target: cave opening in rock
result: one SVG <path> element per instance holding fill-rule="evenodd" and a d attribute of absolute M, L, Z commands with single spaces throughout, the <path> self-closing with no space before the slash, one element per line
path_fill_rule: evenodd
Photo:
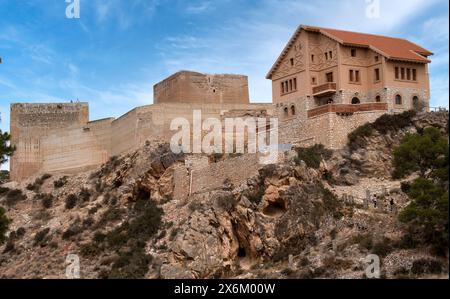
<path fill-rule="evenodd" d="M 246 256 L 246 252 L 245 248 L 241 247 L 239 247 L 237 256 L 241 258 L 247 257 Z"/>
<path fill-rule="evenodd" d="M 281 199 L 277 199 L 277 200 L 269 202 L 267 206 L 263 209 L 263 213 L 268 216 L 277 216 L 281 215 L 285 213 L 287 209 L 285 202 Z"/>
<path fill-rule="evenodd" d="M 151 195 L 147 190 L 141 187 L 140 187 L 135 194 L 134 198 L 136 201 L 143 200 L 149 200 Z"/>

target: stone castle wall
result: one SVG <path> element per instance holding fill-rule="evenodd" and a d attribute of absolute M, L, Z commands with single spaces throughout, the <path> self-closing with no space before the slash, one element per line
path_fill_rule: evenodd
<path fill-rule="evenodd" d="M 11 176 L 13 180 L 21 180 L 37 174 L 46 172 L 55 173 L 60 172 L 69 174 L 96 167 L 104 163 L 112 156 L 119 155 L 143 145 L 148 141 L 164 141 L 168 142 L 175 132 L 170 130 L 170 124 L 173 119 L 182 117 L 192 123 L 193 110 L 200 110 L 202 114 L 202 119 L 213 117 L 220 119 L 227 113 L 231 111 L 248 111 L 256 113 L 265 113 L 272 108 L 271 104 L 219 104 L 193 103 L 189 104 L 167 103 L 138 107 L 134 109 L 117 119 L 112 118 L 89 122 L 88 103 L 69 103 L 67 104 L 12 104 L 11 109 L 11 126 L 12 144 L 18 148 L 11 160 Z"/>
<path fill-rule="evenodd" d="M 248 76 L 225 74 L 204 74 L 195 72 L 183 71 L 173 75 L 154 86 L 154 104 L 165 103 L 211 103 L 234 104 L 249 104 L 248 80 Z"/>

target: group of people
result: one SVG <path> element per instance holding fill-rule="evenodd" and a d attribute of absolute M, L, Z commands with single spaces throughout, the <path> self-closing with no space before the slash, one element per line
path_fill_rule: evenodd
<path fill-rule="evenodd" d="M 387 196 L 387 200 L 389 203 L 389 208 L 390 212 L 393 212 L 395 208 L 395 202 L 393 197 L 391 196 Z M 375 209 L 379 207 L 378 205 L 380 204 L 379 201 L 380 200 L 377 194 L 373 194 L 372 198 L 372 202 L 373 206 Z"/>

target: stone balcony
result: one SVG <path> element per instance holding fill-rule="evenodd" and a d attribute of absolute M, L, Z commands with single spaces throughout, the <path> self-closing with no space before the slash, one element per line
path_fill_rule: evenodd
<path fill-rule="evenodd" d="M 364 103 L 362 104 L 329 104 L 317 107 L 307 111 L 308 118 L 314 117 L 320 115 L 328 113 L 347 114 L 352 114 L 356 112 L 379 111 L 387 111 L 388 107 L 387 103 Z"/>
<path fill-rule="evenodd" d="M 332 82 L 328 82 L 328 83 L 323 84 L 313 87 L 312 92 L 313 90 L 313 96 L 318 97 L 325 96 L 331 94 L 336 93 L 337 88 L 337 84 Z"/>

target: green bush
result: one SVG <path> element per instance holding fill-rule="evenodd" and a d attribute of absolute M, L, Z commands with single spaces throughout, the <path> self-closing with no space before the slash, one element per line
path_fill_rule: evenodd
<path fill-rule="evenodd" d="M 84 202 L 86 202 L 90 200 L 91 196 L 92 195 L 90 190 L 86 188 L 82 188 L 80 191 L 80 199 Z"/>
<path fill-rule="evenodd" d="M 54 181 L 53 184 L 54 184 L 54 188 L 58 188 L 57 189 L 62 187 L 67 183 L 68 179 L 68 178 L 69 177 L 65 176 L 60 178 L 59 179 Z"/>
<path fill-rule="evenodd" d="M 37 233 L 36 234 L 34 238 L 34 246 L 40 245 L 44 245 L 46 240 L 46 238 L 50 230 L 49 228 L 45 228 Z"/>
<path fill-rule="evenodd" d="M 399 220 L 407 225 L 408 230 L 412 239 L 412 243 L 427 244 L 432 244 L 436 253 L 444 254 L 448 250 L 449 234 L 448 228 L 449 222 L 448 214 L 449 212 L 449 196 L 448 191 L 432 181 L 424 178 L 417 178 L 411 185 L 407 193 L 411 200 L 410 204 L 403 210 L 399 213 Z"/>
<path fill-rule="evenodd" d="M 411 110 L 410 111 L 406 111 L 400 114 L 385 114 L 378 118 L 373 124 L 374 129 L 383 134 L 386 134 L 389 130 L 394 132 L 412 125 L 412 120 L 416 113 L 415 111 Z"/>
<path fill-rule="evenodd" d="M 224 193 L 220 193 L 215 196 L 215 200 L 218 206 L 225 211 L 230 212 L 233 210 L 236 203 L 235 199 L 232 193 L 230 192 L 222 192 Z"/>
<path fill-rule="evenodd" d="M 314 145 L 314 146 L 306 148 L 301 148 L 297 149 L 297 156 L 295 162 L 300 165 L 300 161 L 304 161 L 308 167 L 312 168 L 317 169 L 320 167 L 320 162 L 323 160 L 327 160 L 331 158 L 333 152 L 332 151 L 325 148 L 323 144 L 318 144 Z"/>
<path fill-rule="evenodd" d="M 0 245 L 4 243 L 6 240 L 6 239 L 5 235 L 8 230 L 9 225 L 11 222 L 11 220 L 7 218 L 5 209 L 1 207 L 0 208 Z"/>
<path fill-rule="evenodd" d="M 416 275 L 429 274 L 439 274 L 443 272 L 444 267 L 442 263 L 440 261 L 432 259 L 421 258 L 421 259 L 416 260 L 414 261 L 411 269 L 411 273 Z"/>
<path fill-rule="evenodd" d="M 40 201 L 43 208 L 48 209 L 52 207 L 53 203 L 53 199 L 54 199 L 52 194 L 48 194 L 38 193 L 34 198 L 34 200 Z"/>
<path fill-rule="evenodd" d="M 370 123 L 366 123 L 348 134 L 348 145 L 352 150 L 356 150 L 356 149 L 364 146 L 365 144 L 365 138 L 372 136 L 372 135 L 374 131 L 373 125 Z"/>
<path fill-rule="evenodd" d="M 76 206 L 78 199 L 76 195 L 72 194 L 71 194 L 67 196 L 65 202 L 65 208 L 69 210 L 74 208 Z"/>
<path fill-rule="evenodd" d="M 30 191 L 39 192 L 39 191 L 41 187 L 45 182 L 47 180 L 52 177 L 51 176 L 50 174 L 45 174 L 35 180 L 34 183 L 31 183 L 26 186 L 26 189 Z"/>
<path fill-rule="evenodd" d="M 386 256 L 390 253 L 392 252 L 393 248 L 391 240 L 388 238 L 383 238 L 382 240 L 374 243 L 372 247 L 372 253 L 377 255 L 381 257 L 385 257 Z"/>
<path fill-rule="evenodd" d="M 366 138 L 372 136 L 375 131 L 385 134 L 390 131 L 392 132 L 396 132 L 399 130 L 412 125 L 412 119 L 417 114 L 413 111 L 407 111 L 400 114 L 385 114 L 378 118 L 375 122 L 371 123 L 367 123 L 355 129 L 355 130 L 348 134 L 348 144 L 349 149 L 353 151 L 366 145 Z"/>
<path fill-rule="evenodd" d="M 373 246 L 373 239 L 372 235 L 368 234 L 359 234 L 354 237 L 353 237 L 352 241 L 354 244 L 358 244 L 360 248 L 366 249 L 370 251 L 372 250 Z"/>
<path fill-rule="evenodd" d="M 0 186 L 0 196 L 4 195 L 5 194 L 11 190 L 9 188 Z"/>
<path fill-rule="evenodd" d="M 419 171 L 423 177 L 430 170 L 434 175 L 436 170 L 444 171 L 448 171 L 448 155 L 449 149 L 447 140 L 440 132 L 438 129 L 431 127 L 424 130 L 423 134 L 408 134 L 402 141 L 400 145 L 394 149 L 394 156 L 393 163 L 394 169 L 393 178 L 401 178 L 416 171 Z"/>
<path fill-rule="evenodd" d="M 22 190 L 18 189 L 13 189 L 9 191 L 8 191 L 6 195 L 6 205 L 10 207 L 15 205 L 17 202 L 22 201 L 27 199 L 26 195 L 23 194 Z"/>

